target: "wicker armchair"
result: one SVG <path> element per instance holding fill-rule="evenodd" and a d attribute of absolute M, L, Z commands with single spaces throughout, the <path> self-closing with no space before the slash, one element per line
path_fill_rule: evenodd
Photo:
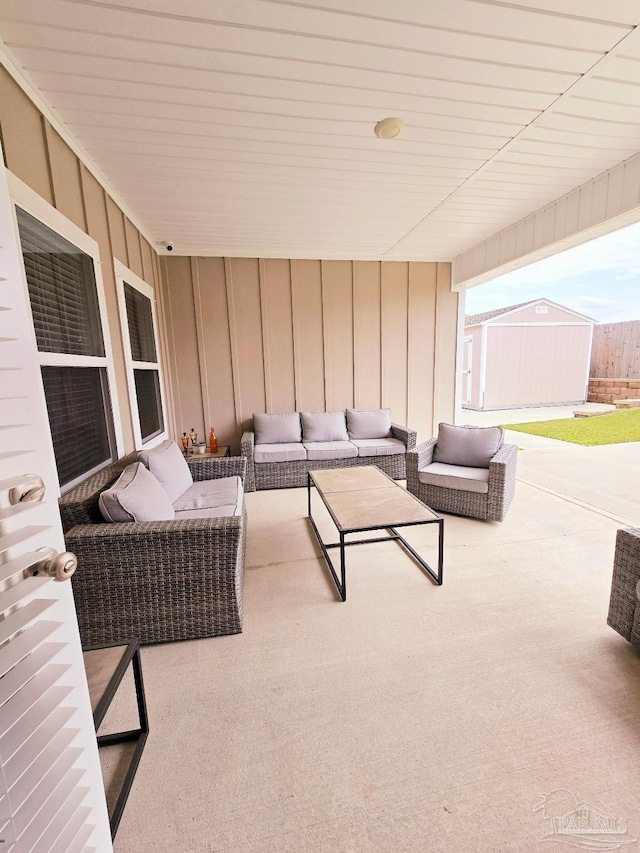
<path fill-rule="evenodd" d="M 607 623 L 633 645 L 640 648 L 640 605 L 637 585 L 640 578 L 640 528 L 618 529 L 616 540 L 612 583 Z"/>
<path fill-rule="evenodd" d="M 77 555 L 79 565 L 72 582 L 82 644 L 88 646 L 124 643 L 137 636 L 143 644 L 237 633 L 242 632 L 242 601 L 247 519 L 245 509 L 241 516 L 234 516 L 150 522 L 102 523 L 98 505 L 99 493 L 112 483 L 134 456 L 130 456 L 105 469 L 61 498 L 60 507 L 67 548 Z M 231 476 L 244 476 L 246 463 L 242 457 L 194 459 L 188 460 L 195 481 Z"/>
<path fill-rule="evenodd" d="M 515 493 L 515 483 L 517 447 L 511 444 L 503 444 L 491 460 L 489 466 L 488 491 L 484 493 L 457 488 L 451 488 L 420 482 L 419 473 L 432 462 L 437 439 L 434 438 L 417 446 L 414 451 L 409 451 L 406 458 L 407 476 L 407 489 L 434 510 L 486 520 L 503 521 Z"/>

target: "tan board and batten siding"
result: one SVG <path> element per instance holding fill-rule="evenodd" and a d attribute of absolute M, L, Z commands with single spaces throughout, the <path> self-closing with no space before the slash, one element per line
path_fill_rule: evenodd
<path fill-rule="evenodd" d="M 471 399 L 464 407 L 481 410 L 580 403 L 587 399 L 589 364 L 594 321 L 550 302 L 536 302 L 491 318 L 480 325 L 472 325 L 465 328 L 465 337 L 473 336 Z M 546 313 L 537 313 L 537 306 L 547 308 Z"/>
<path fill-rule="evenodd" d="M 214 424 L 220 441 L 238 451 L 241 432 L 254 411 L 324 410 L 389 406 L 395 421 L 417 428 L 422 438 L 430 437 L 439 420 L 454 420 L 458 295 L 451 292 L 451 264 L 442 263 L 195 257 L 160 257 L 101 183 L 5 69 L 0 67 L 0 128 L 7 169 L 98 242 L 107 309 L 108 336 L 112 347 L 116 380 L 115 392 L 121 413 L 124 453 L 135 448 L 113 262 L 115 258 L 156 289 L 159 324 L 159 346 L 169 380 L 165 389 L 169 432 L 176 438 L 193 425 L 201 436 Z"/>
<path fill-rule="evenodd" d="M 0 67 L 0 130 L 6 165 L 10 171 L 96 241 L 99 246 L 107 310 L 108 334 L 111 342 L 116 380 L 115 392 L 119 404 L 125 453 L 134 449 L 134 438 L 131 418 L 113 260 L 113 255 L 158 291 L 158 266 L 154 259 L 155 251 L 91 173 L 4 68 Z M 158 305 L 161 321 L 163 305 Z"/>
<path fill-rule="evenodd" d="M 250 424 L 253 412 L 320 411 L 356 407 L 391 407 L 393 420 L 415 427 L 422 438 L 430 437 L 439 420 L 453 419 L 456 354 L 457 294 L 450 291 L 450 264 L 433 263 L 163 257 L 170 369 L 175 396 L 177 430 L 187 430 L 193 426 L 202 435 L 213 425 L 220 442 L 238 450 L 241 432 Z M 436 393 L 437 382 L 444 386 Z"/>

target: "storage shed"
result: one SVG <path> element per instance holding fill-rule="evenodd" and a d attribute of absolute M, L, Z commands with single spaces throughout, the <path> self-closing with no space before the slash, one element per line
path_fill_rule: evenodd
<path fill-rule="evenodd" d="M 463 350 L 462 407 L 481 411 L 495 409 L 583 403 L 587 398 L 590 356 L 595 320 L 544 298 L 466 317 Z"/>

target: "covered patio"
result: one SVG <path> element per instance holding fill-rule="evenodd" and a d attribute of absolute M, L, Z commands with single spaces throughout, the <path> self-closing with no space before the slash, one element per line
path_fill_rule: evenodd
<path fill-rule="evenodd" d="M 436 435 L 439 422 L 459 423 L 465 290 L 509 271 L 640 219 L 640 10 L 633 0 L 451 0 L 447 3 L 278 0 L 187 0 L 5 0 L 0 11 L 0 250 L 8 271 L 0 277 L 0 349 L 8 367 L 0 369 L 0 484 L 33 469 L 47 486 L 31 545 L 64 547 L 56 499 L 117 459 L 193 431 L 202 439 L 215 427 L 218 442 L 236 456 L 253 414 L 389 408 L 393 421 L 417 430 L 419 443 Z M 502 524 L 448 515 L 445 521 L 445 585 L 433 586 L 404 552 L 385 543 L 352 548 L 349 601 L 339 604 L 306 518 L 306 492 L 297 488 L 249 493 L 243 633 L 142 648 L 151 732 L 113 849 L 123 853 L 176 850 L 194 853 L 531 850 L 580 804 L 627 826 L 624 842 L 638 839 L 640 657 L 606 622 L 615 534 L 622 524 L 638 524 L 637 445 L 597 448 L 597 474 L 584 474 L 585 448 L 571 455 L 519 435 L 509 439 L 521 447 L 515 500 Z M 83 352 L 38 348 L 24 259 L 40 239 L 91 272 L 94 350 Z M 97 755 L 89 765 L 87 825 L 100 827 L 86 849 L 111 850 Z M 50 390 L 65 368 L 66 378 L 92 374 L 94 397 L 76 388 L 76 408 L 69 415 Z M 0 503 L 0 541 L 11 558 L 20 557 L 19 517 Z M 146 319 L 146 346 L 136 349 L 129 308 L 135 302 Z M 121 729 L 132 708 L 119 694 L 105 725 Z M 82 677 L 82 658 L 74 617 L 62 624 Z M 417 548 L 434 549 L 433 530 L 412 532 Z M 119 776 L 117 761 L 104 766 L 109 797 Z M 379 138 L 374 128 L 388 117 L 399 134 Z M 68 470 L 53 456 L 56 442 L 67 442 Z M 95 742 L 87 703 L 81 736 Z M 29 331 L 12 336 L 20 310 Z M 45 319 L 62 309 L 43 300 Z M 101 442 L 83 437 L 97 422 Z"/>
<path fill-rule="evenodd" d="M 617 520 L 583 503 L 519 481 L 515 501 L 502 525 L 446 516 L 445 585 L 436 588 L 395 545 L 370 545 L 351 550 L 349 605 L 342 606 L 308 528 L 305 490 L 247 495 L 250 523 L 245 584 L 245 632 L 238 636 L 144 648 L 145 675 L 154 730 L 115 847 L 131 853 L 177 847 L 188 851 L 406 851 L 531 850 L 551 831 L 550 822 L 533 809 L 543 796 L 561 787 L 612 815 L 628 818 L 628 838 L 638 838 L 637 793 L 640 776 L 636 731 L 640 715 L 640 658 L 630 645 L 605 624 Z M 412 536 L 426 555 L 434 552 L 434 535 L 427 532 Z"/>

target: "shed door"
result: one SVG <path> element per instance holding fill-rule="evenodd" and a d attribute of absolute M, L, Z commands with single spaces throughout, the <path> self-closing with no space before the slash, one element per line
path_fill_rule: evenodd
<path fill-rule="evenodd" d="M 471 403 L 472 383 L 473 336 L 465 336 L 463 344 L 463 359 L 462 382 L 462 405 L 468 405 Z"/>
<path fill-rule="evenodd" d="M 46 575 L 34 577 L 30 567 L 42 557 L 37 550 L 45 546 L 64 552 L 64 542 L 58 507 L 58 482 L 15 217 L 0 151 L 0 849 L 8 853 L 79 853 L 90 850 L 106 853 L 112 850 L 110 831 L 87 684 L 70 580 L 56 581 Z M 37 488 L 37 478 L 41 478 L 45 489 Z"/>

